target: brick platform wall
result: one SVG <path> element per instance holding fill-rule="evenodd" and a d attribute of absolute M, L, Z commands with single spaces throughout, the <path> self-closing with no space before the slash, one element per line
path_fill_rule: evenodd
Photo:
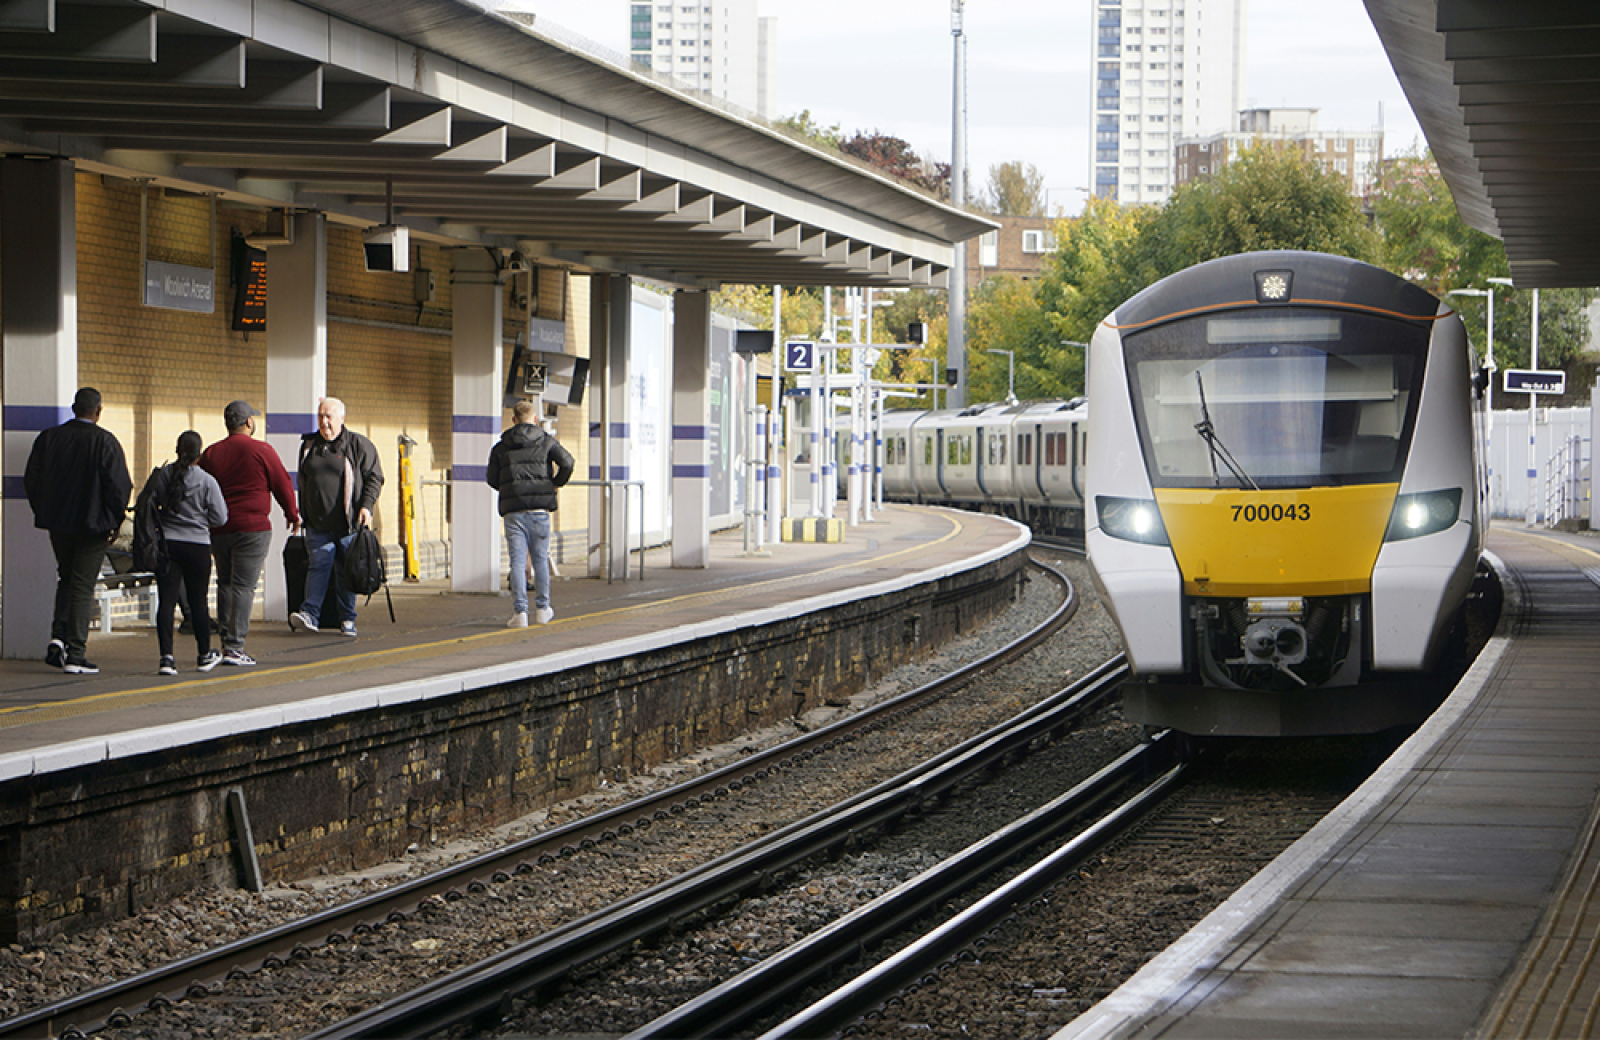
<path fill-rule="evenodd" d="M 1025 555 L 1020 552 L 968 573 L 817 614 L 423 704 L 376 710 L 0 784 L 0 942 L 33 942 L 128 915 L 201 886 L 237 884 L 237 854 L 225 802 L 230 787 L 243 790 L 264 876 L 286 881 L 328 870 L 350 870 L 400 856 L 410 844 L 445 840 L 470 828 L 491 826 L 595 788 L 600 780 L 645 771 L 663 761 L 818 707 L 824 696 L 864 688 L 889 670 L 976 626 L 1015 601 Z"/>

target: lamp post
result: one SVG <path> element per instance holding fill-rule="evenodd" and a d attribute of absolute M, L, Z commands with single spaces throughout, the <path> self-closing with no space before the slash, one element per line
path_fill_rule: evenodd
<path fill-rule="evenodd" d="M 1445 295 L 1487 297 L 1485 369 L 1489 373 L 1485 391 L 1484 454 L 1487 484 L 1492 506 L 1494 471 L 1492 451 L 1493 410 L 1492 401 L 1493 379 L 1497 368 L 1493 351 L 1494 309 L 1494 290 L 1493 285 L 1488 289 L 1463 289 L 1451 290 Z M 1508 279 L 1489 278 L 1488 282 L 1510 284 Z"/>
<path fill-rule="evenodd" d="M 965 242 L 955 249 L 949 276 L 948 305 L 948 324 L 946 341 L 947 367 L 955 372 L 955 381 L 947 392 L 947 405 L 957 408 L 965 407 L 967 382 L 965 333 L 967 277 Z M 958 209 L 966 205 L 965 162 L 966 87 L 965 82 L 966 46 L 963 23 L 964 0 L 951 0 L 951 29 L 954 41 L 953 70 L 953 108 L 951 186 L 951 204 Z"/>
<path fill-rule="evenodd" d="M 985 353 L 1008 356 L 1008 388 L 1007 403 L 1014 405 L 1018 403 L 1014 391 L 1014 352 L 1010 350 L 991 348 L 985 348 Z"/>
<path fill-rule="evenodd" d="M 1536 525 L 1538 517 L 1538 463 L 1536 437 L 1537 395 L 1529 391 L 1528 435 L 1528 498 L 1525 511 L 1525 526 L 1532 527 Z M 1538 348 L 1540 316 L 1540 289 L 1534 288 L 1533 294 L 1532 321 L 1530 339 L 1530 370 L 1538 371 Z M 1507 278 L 1488 278 L 1489 282 L 1500 285 L 1513 286 L 1512 280 Z"/>

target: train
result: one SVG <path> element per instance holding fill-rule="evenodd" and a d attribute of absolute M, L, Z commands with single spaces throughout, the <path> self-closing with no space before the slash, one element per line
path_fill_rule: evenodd
<path fill-rule="evenodd" d="M 980 404 L 961 409 L 887 411 L 883 416 L 879 459 L 884 499 L 977 510 L 1009 516 L 1040 532 L 1081 537 L 1084 523 L 1084 467 L 1088 426 L 1086 401 L 1082 397 L 1064 401 Z M 846 495 L 851 453 L 849 424 L 841 420 L 835 427 L 839 495 Z"/>
<path fill-rule="evenodd" d="M 1487 519 L 1487 481 L 1480 449 L 1487 377 L 1453 308 L 1399 276 L 1359 261 L 1313 252 L 1271 250 L 1209 261 L 1165 278 L 1128 300 L 1101 323 L 1088 346 L 1086 399 L 886 414 L 882 466 L 885 498 L 975 508 L 1008 514 L 1040 530 L 1082 531 L 1093 582 L 1123 637 L 1133 677 L 1124 690 L 1124 715 L 1135 723 L 1203 737 L 1275 737 L 1373 733 L 1425 719 L 1447 691 L 1432 680 L 1448 651 L 1464 646 L 1464 610 L 1479 568 Z"/>

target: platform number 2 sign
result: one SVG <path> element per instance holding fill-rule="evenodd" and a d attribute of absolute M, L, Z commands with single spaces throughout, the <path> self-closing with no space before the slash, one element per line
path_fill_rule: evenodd
<path fill-rule="evenodd" d="M 807 341 L 790 341 L 785 344 L 785 370 L 792 372 L 813 372 L 816 367 L 816 356 L 815 343 Z"/>

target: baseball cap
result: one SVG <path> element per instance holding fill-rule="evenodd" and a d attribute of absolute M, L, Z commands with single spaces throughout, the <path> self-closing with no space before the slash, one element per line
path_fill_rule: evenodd
<path fill-rule="evenodd" d="M 224 411 L 225 424 L 230 429 L 234 429 L 244 426 L 248 418 L 262 414 L 245 401 L 241 399 L 233 401 L 227 405 Z"/>

